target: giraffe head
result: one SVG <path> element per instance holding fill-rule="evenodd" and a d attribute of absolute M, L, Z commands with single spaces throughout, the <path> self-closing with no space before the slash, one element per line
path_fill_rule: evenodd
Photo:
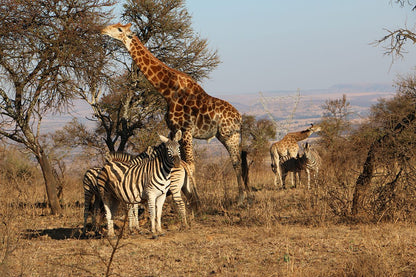
<path fill-rule="evenodd" d="M 133 33 L 130 29 L 130 28 L 132 24 L 130 23 L 123 25 L 121 23 L 117 23 L 117 24 L 110 25 L 102 29 L 101 33 L 105 35 L 107 35 L 113 38 L 124 42 L 128 39 L 132 39 Z"/>
<path fill-rule="evenodd" d="M 308 128 L 308 131 L 314 132 L 318 132 L 321 131 L 321 127 L 319 125 L 315 126 L 313 125 L 315 124 L 311 123 L 311 127 Z"/>

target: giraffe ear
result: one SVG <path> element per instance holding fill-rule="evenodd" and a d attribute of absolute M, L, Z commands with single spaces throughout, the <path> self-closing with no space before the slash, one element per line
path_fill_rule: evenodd
<path fill-rule="evenodd" d="M 132 23 L 128 23 L 124 26 L 129 29 L 130 29 L 130 28 L 132 25 Z"/>
<path fill-rule="evenodd" d="M 182 134 L 181 130 L 178 130 L 175 135 L 174 140 L 174 141 L 178 141 L 182 138 Z"/>

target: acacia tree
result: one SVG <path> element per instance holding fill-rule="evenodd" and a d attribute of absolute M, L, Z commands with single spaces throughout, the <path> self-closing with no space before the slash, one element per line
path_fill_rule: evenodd
<path fill-rule="evenodd" d="M 376 153 L 384 144 L 396 139 L 401 133 L 405 132 L 408 127 L 415 119 L 416 107 L 412 104 L 409 112 L 397 121 L 393 127 L 392 132 L 382 134 L 372 142 L 368 151 L 366 159 L 362 167 L 362 171 L 356 181 L 351 212 L 353 215 L 357 215 L 362 206 L 364 196 L 369 186 L 374 175 L 374 171 L 376 164 Z M 387 30 L 388 34 L 374 43 L 379 45 L 383 45 L 386 50 L 386 54 L 390 55 L 394 58 L 403 56 L 405 43 L 409 41 L 416 43 L 416 32 L 406 27 L 393 30 Z M 413 12 L 416 12 L 416 2 L 411 0 L 395 0 L 394 2 L 403 7 L 410 6 Z M 410 80 L 398 84 L 399 91 L 404 89 L 403 83 L 407 89 L 414 90 L 414 83 Z M 410 97 L 412 100 L 411 104 L 414 103 L 414 98 Z"/>
<path fill-rule="evenodd" d="M 383 37 L 374 43 L 378 45 L 383 45 L 386 51 L 385 54 L 390 55 L 394 58 L 395 57 L 403 57 L 403 52 L 405 52 L 404 47 L 408 41 L 413 42 L 413 44 L 416 44 L 416 31 L 406 27 L 403 28 L 401 28 L 390 30 L 386 30 L 387 34 Z M 403 7 L 411 6 L 412 12 L 416 12 L 416 1 L 410 0 L 395 0 L 394 2 Z"/>
<path fill-rule="evenodd" d="M 64 110 L 73 96 L 73 86 L 88 76 L 93 76 L 92 71 L 102 66 L 102 62 L 105 57 L 101 51 L 99 29 L 107 15 L 102 8 L 111 6 L 111 0 L 65 0 L 57 1 L 41 0 L 37 1 L 27 0 L 1 0 L 0 11 L 0 72 L 1 76 L 0 87 L 0 135 L 22 145 L 33 153 L 41 168 L 45 183 L 49 203 L 53 214 L 59 214 L 61 211 L 56 192 L 57 183 L 46 148 L 40 140 L 41 123 L 45 114 Z"/>
<path fill-rule="evenodd" d="M 79 89 L 80 96 L 90 104 L 94 112 L 94 118 L 97 122 L 97 128 L 91 132 L 97 133 L 104 138 L 105 144 L 110 151 L 124 151 L 128 147 L 135 149 L 140 149 L 156 140 L 157 131 L 167 130 L 163 119 L 166 112 L 166 102 L 145 78 L 137 68 L 124 46 L 116 40 L 106 37 L 105 49 L 107 50 L 107 55 L 113 59 L 115 66 L 123 73 L 107 80 L 107 85 L 105 89 L 89 85 L 89 89 Z M 209 73 L 219 64 L 219 58 L 216 51 L 209 51 L 207 40 L 197 36 L 191 27 L 191 17 L 187 11 L 183 0 L 174 0 L 134 1 L 128 0 L 123 7 L 122 17 L 124 21 L 133 23 L 133 29 L 141 40 L 157 58 L 171 67 L 187 73 L 195 79 L 200 80 L 207 77 Z M 73 145 L 71 138 L 74 134 L 70 132 L 60 133 L 61 143 L 66 136 L 67 144 Z M 85 132 L 78 133 L 86 136 Z"/>

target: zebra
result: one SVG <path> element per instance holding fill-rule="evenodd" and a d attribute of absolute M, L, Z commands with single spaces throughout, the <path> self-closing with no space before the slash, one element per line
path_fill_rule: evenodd
<path fill-rule="evenodd" d="M 151 155 L 142 159 L 138 162 L 133 161 L 129 164 L 120 162 L 111 162 L 104 166 L 97 178 L 101 196 L 103 201 L 106 215 L 108 230 L 108 236 L 114 236 L 114 229 L 112 217 L 112 213 L 117 210 L 119 201 L 129 204 L 137 204 L 144 200 L 148 200 L 148 205 L 151 224 L 151 231 L 154 239 L 158 234 L 162 234 L 161 221 L 162 208 L 171 182 L 171 172 L 173 167 L 180 167 L 180 158 L 179 141 L 182 135 L 180 130 L 175 135 L 174 139 L 170 140 L 164 136 L 160 136 L 162 143 L 154 148 Z"/>
<path fill-rule="evenodd" d="M 97 178 L 102 168 L 103 167 L 95 167 L 88 169 L 84 175 L 83 181 L 84 197 L 84 221 L 82 234 L 85 235 L 87 223 L 89 215 L 93 216 L 92 217 L 92 223 L 95 227 L 97 217 L 101 216 L 102 212 L 104 208 L 99 189 L 97 182 Z M 133 159 L 137 162 L 146 157 L 150 151 L 150 147 L 148 150 L 136 156 L 121 152 L 114 152 L 106 153 L 105 157 L 106 163 L 113 162 L 119 162 L 128 163 Z M 131 206 L 127 206 L 129 213 L 129 225 L 131 229 L 134 227 L 138 227 L 138 204 Z"/>
<path fill-rule="evenodd" d="M 282 170 L 282 174 L 283 188 L 285 188 L 285 179 L 289 171 L 290 172 L 294 172 L 296 177 L 294 184 L 295 188 L 297 185 L 295 184 L 300 183 L 300 179 L 301 171 L 305 170 L 307 174 L 308 184 L 308 189 L 310 189 L 310 171 L 313 171 L 315 183 L 322 162 L 321 158 L 315 149 L 311 148 L 309 143 L 304 144 L 304 152 L 302 156 L 298 154 L 296 158 L 291 158 L 286 160 L 281 164 Z"/>

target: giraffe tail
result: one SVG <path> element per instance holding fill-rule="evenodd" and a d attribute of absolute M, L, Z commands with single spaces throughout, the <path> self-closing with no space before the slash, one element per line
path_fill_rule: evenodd
<path fill-rule="evenodd" d="M 242 178 L 245 185 L 246 190 L 248 191 L 250 190 L 249 185 L 249 166 L 247 160 L 247 151 L 243 150 L 241 153 L 241 160 Z"/>

